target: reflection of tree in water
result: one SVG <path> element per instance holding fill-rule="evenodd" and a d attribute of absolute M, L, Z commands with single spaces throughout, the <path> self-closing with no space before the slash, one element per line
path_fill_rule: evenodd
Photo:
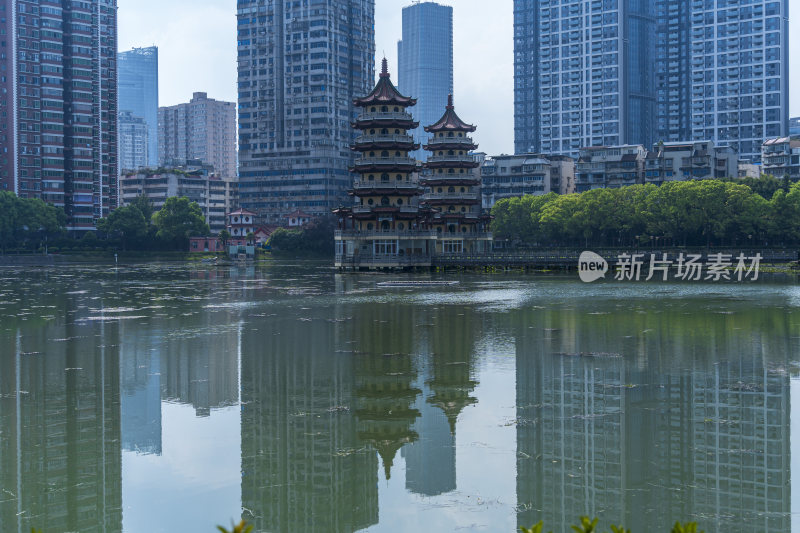
<path fill-rule="evenodd" d="M 447 417 L 451 432 L 455 435 L 456 423 L 459 414 L 468 406 L 477 403 L 477 399 L 471 395 L 478 383 L 473 378 L 473 360 L 475 349 L 475 343 L 481 332 L 481 327 L 474 311 L 468 308 L 442 308 L 435 313 L 435 324 L 430 333 L 432 359 L 431 364 L 431 378 L 426 382 L 432 390 L 432 394 L 427 401 L 441 409 Z"/>
<path fill-rule="evenodd" d="M 355 328 L 352 338 L 358 340 L 354 356 L 355 368 L 355 400 L 359 439 L 371 445 L 381 457 L 387 480 L 391 475 L 391 468 L 397 452 L 404 445 L 417 440 L 418 435 L 411 427 L 420 414 L 412 405 L 421 391 L 413 385 L 417 375 L 412 354 L 414 337 L 414 316 L 410 307 L 395 305 L 378 305 L 363 309 L 369 314 L 361 317 L 354 316 L 352 322 Z"/>

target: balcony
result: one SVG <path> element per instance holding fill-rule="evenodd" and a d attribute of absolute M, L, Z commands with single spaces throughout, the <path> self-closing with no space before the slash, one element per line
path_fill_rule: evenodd
<path fill-rule="evenodd" d="M 369 231 L 351 230 L 336 230 L 333 236 L 337 239 L 354 239 L 358 238 L 369 239 L 413 238 L 420 239 L 435 239 L 438 232 L 426 230 L 405 231 L 397 230 L 373 230 Z"/>
<path fill-rule="evenodd" d="M 369 206 L 359 205 L 352 208 L 353 214 L 371 214 L 373 213 L 378 214 L 386 212 L 395 212 L 407 214 L 415 214 L 419 213 L 421 207 L 415 206 L 379 205 Z"/>
<path fill-rule="evenodd" d="M 378 144 L 413 144 L 415 139 L 410 135 L 361 135 L 356 138 L 354 145 Z"/>

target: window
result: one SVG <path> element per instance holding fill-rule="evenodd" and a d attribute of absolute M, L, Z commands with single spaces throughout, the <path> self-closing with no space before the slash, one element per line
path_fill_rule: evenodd
<path fill-rule="evenodd" d="M 443 248 L 443 253 L 463 253 L 463 241 L 459 240 L 444 240 L 442 244 Z"/>
<path fill-rule="evenodd" d="M 398 246 L 398 242 L 395 240 L 375 240 L 374 243 L 374 255 L 397 255 Z"/>

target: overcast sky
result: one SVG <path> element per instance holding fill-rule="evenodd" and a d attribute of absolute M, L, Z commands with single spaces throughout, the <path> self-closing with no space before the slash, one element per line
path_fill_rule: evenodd
<path fill-rule="evenodd" d="M 190 100 L 192 92 L 207 92 L 209 97 L 236 102 L 236 0 L 119 0 L 119 50 L 155 45 L 159 46 L 160 105 L 172 105 Z M 438 0 L 454 7 L 454 87 L 456 108 L 462 119 L 479 126 L 475 136 L 481 150 L 490 154 L 513 153 L 513 0 Z M 384 53 L 389 60 L 393 79 L 397 79 L 397 42 L 401 35 L 401 8 L 410 4 L 410 0 L 376 0 L 376 55 L 379 63 Z M 791 91 L 790 116 L 800 115 L 800 40 L 790 39 Z M 790 35 L 800 34 L 800 17 L 791 12 Z"/>

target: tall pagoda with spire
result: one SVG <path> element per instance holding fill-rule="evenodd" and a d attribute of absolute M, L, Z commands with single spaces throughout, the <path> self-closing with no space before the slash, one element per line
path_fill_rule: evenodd
<path fill-rule="evenodd" d="M 419 126 L 407 109 L 416 105 L 416 100 L 402 95 L 391 82 L 387 60 L 384 58 L 379 79 L 374 89 L 367 96 L 353 100 L 354 104 L 363 110 L 352 126 L 361 132 L 350 149 L 360 153 L 351 170 L 359 175 L 348 194 L 355 199 L 352 206 L 339 208 L 333 212 L 339 217 L 339 229 L 336 233 L 336 266 L 342 268 L 384 268 L 430 266 L 435 244 L 435 233 L 422 229 L 428 212 L 419 205 L 423 190 L 418 181 L 418 165 L 408 153 L 420 148 L 408 131 Z"/>
<path fill-rule="evenodd" d="M 480 179 L 476 169 L 480 166 L 470 153 L 478 147 L 468 135 L 476 131 L 476 126 L 463 122 L 455 112 L 452 95 L 449 95 L 445 113 L 435 124 L 425 127 L 425 131 L 434 135 L 424 149 L 432 152 L 424 166 L 425 170 L 421 184 L 427 188 L 423 198 L 423 205 L 432 209 L 428 221 L 429 227 L 437 232 L 436 254 L 484 253 L 491 250 L 492 235 L 489 231 L 490 216 L 481 210 Z"/>

